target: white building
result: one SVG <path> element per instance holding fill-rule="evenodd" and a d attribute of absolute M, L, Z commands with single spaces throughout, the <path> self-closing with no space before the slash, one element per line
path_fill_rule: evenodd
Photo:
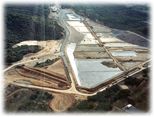
<path fill-rule="evenodd" d="M 52 4 L 48 7 L 50 8 L 50 12 L 58 12 L 60 9 L 61 8 L 60 5 L 54 4 Z"/>

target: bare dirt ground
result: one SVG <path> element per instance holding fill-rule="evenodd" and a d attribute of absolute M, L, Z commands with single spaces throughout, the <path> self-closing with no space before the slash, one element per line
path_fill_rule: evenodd
<path fill-rule="evenodd" d="M 59 42 L 57 41 L 51 40 L 49 41 L 44 41 L 38 42 L 38 45 L 42 47 L 43 49 L 34 55 L 35 56 L 40 56 L 48 53 L 53 54 L 54 54 L 54 53 L 58 47 L 59 46 Z"/>
<path fill-rule="evenodd" d="M 28 84 L 26 85 L 31 84 L 38 86 L 42 86 L 40 87 L 45 86 L 51 87 L 49 86 L 56 86 L 54 85 L 50 82 L 50 83 L 43 82 L 44 80 L 45 79 L 40 80 L 36 79 L 34 79 L 20 75 L 15 69 L 16 68 L 13 68 L 11 69 L 4 74 L 6 79 L 6 83 L 5 81 L 7 87 L 7 84 L 16 82 L 17 83 L 24 84 Z"/>
<path fill-rule="evenodd" d="M 52 55 L 56 52 L 59 52 L 60 46 L 61 41 L 60 43 L 60 41 L 52 40 L 49 40 L 45 41 L 34 41 L 36 42 L 32 41 L 28 41 L 19 43 L 13 46 L 17 47 L 15 46 L 28 45 L 37 45 L 41 47 L 43 49 L 41 50 L 40 51 L 36 53 L 32 53 L 24 56 L 22 60 L 19 62 L 22 62 L 38 58 L 38 59 L 44 56 L 45 55 L 49 55 L 47 54 Z M 29 43 L 31 44 L 28 44 Z"/>
<path fill-rule="evenodd" d="M 61 59 L 59 60 L 51 65 L 50 64 L 47 68 L 47 70 L 52 71 L 56 73 L 58 73 L 62 75 L 66 76 L 64 69 L 64 66 L 62 60 Z"/>
<path fill-rule="evenodd" d="M 53 109 L 51 110 L 54 110 L 56 112 L 63 112 L 67 110 L 69 108 L 75 103 L 75 99 L 74 95 L 68 94 L 60 94 L 54 93 L 54 95 L 53 93 L 54 97 L 49 103 L 49 107 Z"/>
<path fill-rule="evenodd" d="M 22 60 L 16 62 L 9 66 L 7 66 L 7 67 L 4 71 L 4 72 L 15 66 L 20 64 L 24 64 L 30 66 L 34 66 L 38 60 L 40 62 L 50 58 L 51 59 L 55 58 L 55 56 L 57 56 L 59 54 L 61 45 L 61 39 L 60 41 L 58 40 L 49 40 L 45 41 L 36 41 L 35 44 L 32 40 L 32 43 L 31 41 L 26 41 L 26 43 L 21 43 L 23 42 L 19 43 L 18 47 L 19 46 L 23 45 L 27 45 L 27 43 L 29 42 L 33 44 L 28 44 L 29 45 L 34 45 L 34 44 L 39 46 L 42 48 L 39 52 L 35 53 L 29 53 L 24 56 Z M 18 45 L 14 45 L 15 47 Z"/>

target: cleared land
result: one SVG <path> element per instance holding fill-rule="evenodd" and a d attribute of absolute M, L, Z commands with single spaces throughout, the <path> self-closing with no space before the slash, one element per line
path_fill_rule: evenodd
<path fill-rule="evenodd" d="M 79 96 L 91 96 L 103 91 L 113 86 L 131 76 L 139 72 L 141 72 L 148 67 L 150 58 L 148 48 L 143 47 L 139 45 L 132 43 L 126 41 L 130 39 L 124 39 L 118 38 L 119 33 L 125 34 L 121 32 L 123 31 L 116 30 L 116 32 L 109 28 L 93 22 L 92 21 L 83 19 L 70 10 L 61 10 L 60 21 L 61 25 L 66 28 L 66 35 L 65 40 L 61 41 L 28 41 L 19 43 L 14 46 L 29 45 L 38 45 L 43 49 L 37 53 L 33 54 L 27 55 L 22 60 L 5 70 L 5 76 L 8 84 L 10 83 L 24 87 L 33 88 L 54 92 L 54 97 L 49 104 L 50 108 L 58 112 L 65 111 L 71 107 L 75 102 L 76 98 L 83 98 Z M 53 60 L 58 59 L 55 61 Z"/>
<path fill-rule="evenodd" d="M 50 109 L 51 107 L 53 111 L 54 110 L 56 112 L 63 112 L 68 110 L 68 108 L 72 107 L 72 106 L 75 102 L 75 100 L 74 95 L 66 94 L 53 94 L 54 98 L 50 101 L 49 105 Z"/>

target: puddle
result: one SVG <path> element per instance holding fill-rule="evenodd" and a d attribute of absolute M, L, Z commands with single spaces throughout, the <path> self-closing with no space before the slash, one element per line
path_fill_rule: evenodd
<path fill-rule="evenodd" d="M 76 16 L 78 15 L 70 14 L 71 13 L 67 14 L 68 19 L 71 20 L 79 20 L 80 21 L 81 20 L 80 17 Z"/>
<path fill-rule="evenodd" d="M 137 53 L 133 51 L 113 51 L 110 53 L 114 56 L 121 56 L 125 57 L 132 56 L 137 56 Z"/>
<path fill-rule="evenodd" d="M 108 47 L 137 47 L 137 45 L 135 45 L 127 43 L 106 43 L 105 46 Z"/>

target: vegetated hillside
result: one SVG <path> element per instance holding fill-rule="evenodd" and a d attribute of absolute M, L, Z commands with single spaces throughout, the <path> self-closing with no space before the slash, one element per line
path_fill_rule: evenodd
<path fill-rule="evenodd" d="M 8 54 L 5 55 L 5 59 L 7 62 L 7 64 L 10 64 L 17 61 L 21 60 L 23 57 L 25 55 L 29 53 L 35 53 L 41 50 L 42 49 L 38 46 L 32 46 L 22 45 L 24 46 L 20 46 L 15 48 L 8 49 L 10 48 L 6 49 L 6 53 Z"/>
<path fill-rule="evenodd" d="M 63 35 L 63 28 L 59 26 L 56 22 L 48 18 L 49 10 L 47 5 L 27 5 L 29 6 L 18 5 L 14 6 L 8 5 L 5 8 L 5 56 L 6 64 L 12 64 L 10 63 L 20 60 L 18 59 L 13 59 L 16 58 L 22 58 L 21 55 L 24 55 L 22 52 L 20 53 L 16 51 L 12 48 L 13 45 L 22 41 L 29 40 L 42 40 L 57 39 L 61 39 Z M 33 52 L 37 52 L 38 49 L 39 51 L 39 47 L 33 47 L 37 50 L 31 51 Z M 24 49 L 24 53 L 26 53 L 28 53 L 29 49 L 25 52 L 26 50 L 27 49 Z M 11 55 L 15 55 L 16 57 L 11 56 Z M 16 49 L 17 50 L 20 48 Z M 8 57 L 9 55 L 9 59 Z"/>
<path fill-rule="evenodd" d="M 8 112 L 51 112 L 53 111 L 49 108 L 48 103 L 53 97 L 52 95 L 47 92 L 35 89 L 35 90 L 33 89 L 23 88 L 16 86 L 12 85 L 8 85 L 6 92 L 5 101 L 5 111 Z M 14 94 L 10 96 L 9 96 L 10 94 Z M 19 91 L 16 93 L 14 92 Z"/>
<path fill-rule="evenodd" d="M 11 41 L 19 42 L 23 40 L 28 40 L 28 39 L 32 40 L 36 40 L 55 39 L 60 39 L 62 36 L 63 29 L 55 22 L 48 18 L 49 10 L 47 5 L 34 5 L 30 6 L 6 6 L 5 11 L 5 17 L 6 41 Z"/>
<path fill-rule="evenodd" d="M 125 30 L 129 30 L 137 33 L 145 37 L 148 37 L 149 35 L 149 22 L 148 24 L 149 18 L 149 7 L 145 5 L 128 5 L 130 6 L 122 5 L 91 5 L 86 4 L 82 5 L 65 5 L 62 7 L 66 8 L 70 8 L 74 9 L 75 12 L 83 16 L 85 16 L 95 21 L 103 24 L 112 28 L 115 28 Z"/>

